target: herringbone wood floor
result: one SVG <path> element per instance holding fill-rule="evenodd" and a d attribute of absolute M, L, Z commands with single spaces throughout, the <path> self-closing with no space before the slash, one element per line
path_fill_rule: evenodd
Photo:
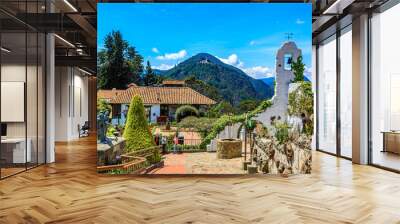
<path fill-rule="evenodd" d="M 125 176 L 104 176 L 96 174 L 95 164 L 96 158 L 96 146 L 94 138 L 88 138 L 80 141 L 57 145 L 57 163 L 40 167 L 10 178 L 0 181 L 0 223 L 174 223 L 340 223 L 400 223 L 400 175 L 367 166 L 353 165 L 348 161 L 317 152 L 313 154 L 313 173 L 309 175 L 301 175 L 285 178 L 276 176 L 209 177 L 172 177 L 152 178 Z"/>

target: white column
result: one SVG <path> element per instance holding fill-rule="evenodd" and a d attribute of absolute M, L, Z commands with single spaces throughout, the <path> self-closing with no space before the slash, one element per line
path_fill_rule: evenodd
<path fill-rule="evenodd" d="M 317 117 L 316 110 L 316 101 L 317 103 L 316 95 L 317 91 L 316 90 L 316 53 L 317 50 L 315 45 L 312 45 L 312 81 L 311 79 L 312 84 L 313 96 L 314 100 L 313 104 L 314 112 L 314 125 L 313 131 L 312 144 L 311 146 L 313 150 L 316 150 L 316 123 L 317 125 L 316 118 Z"/>
<path fill-rule="evenodd" d="M 352 162 L 359 164 L 368 164 L 368 15 L 363 15 L 353 20 L 352 29 L 352 71 L 353 75 L 352 80 L 352 93 L 353 97 L 352 102 Z"/>
<path fill-rule="evenodd" d="M 46 60 L 47 64 L 46 71 L 46 98 L 47 96 L 46 103 L 47 104 L 46 111 L 46 116 L 47 114 L 46 120 L 47 124 L 46 129 L 46 163 L 51 163 L 55 161 L 55 146 L 54 142 L 55 130 L 55 43 L 53 34 L 47 34 L 46 39 L 47 50 L 46 55 Z"/>

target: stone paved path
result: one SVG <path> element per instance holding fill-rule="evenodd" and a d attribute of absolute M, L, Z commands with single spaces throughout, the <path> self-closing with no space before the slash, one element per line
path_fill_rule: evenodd
<path fill-rule="evenodd" d="M 157 169 L 152 171 L 151 173 L 156 174 L 243 174 L 246 172 L 242 170 L 242 164 L 243 158 L 225 159 L 216 159 L 216 153 L 202 152 L 198 153 L 192 153 L 172 154 L 172 153 L 165 155 L 165 164 L 163 168 Z"/>

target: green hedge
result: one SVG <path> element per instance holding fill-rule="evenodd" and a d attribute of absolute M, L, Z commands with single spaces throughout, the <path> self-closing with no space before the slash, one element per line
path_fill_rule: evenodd
<path fill-rule="evenodd" d="M 211 140 L 215 138 L 221 131 L 225 129 L 226 126 L 236 123 L 240 123 L 245 121 L 246 119 L 246 114 L 242 114 L 240 115 L 232 115 L 234 116 L 224 115 L 222 116 L 215 122 L 208 135 L 205 137 L 200 145 L 200 148 L 205 149 L 208 144 L 210 144 Z M 247 114 L 247 118 L 251 118 L 260 113 L 272 105 L 272 104 L 271 100 L 265 100 L 255 109 Z"/>
<path fill-rule="evenodd" d="M 188 116 L 199 116 L 199 112 L 195 107 L 188 105 L 183 105 L 178 108 L 175 113 L 175 117 L 178 122 L 182 120 L 184 118 Z"/>
<path fill-rule="evenodd" d="M 177 151 L 180 152 L 187 152 L 185 153 L 194 152 L 203 152 L 207 151 L 199 146 L 201 145 L 177 145 Z M 173 145 L 174 144 L 169 144 L 171 145 L 167 145 L 167 152 L 174 152 Z"/>

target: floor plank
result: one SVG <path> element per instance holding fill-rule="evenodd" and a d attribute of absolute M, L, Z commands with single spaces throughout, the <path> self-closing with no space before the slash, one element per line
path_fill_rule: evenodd
<path fill-rule="evenodd" d="M 96 174 L 96 144 L 94 136 L 66 144 L 56 144 L 56 163 L 40 167 L 0 181 L 0 223 L 211 223 L 400 223 L 400 175 L 369 166 L 354 165 L 349 161 L 318 152 L 313 152 L 313 170 L 311 175 L 297 175 L 286 178 L 271 175 L 259 176 L 224 177 L 161 177 L 108 176 Z"/>

